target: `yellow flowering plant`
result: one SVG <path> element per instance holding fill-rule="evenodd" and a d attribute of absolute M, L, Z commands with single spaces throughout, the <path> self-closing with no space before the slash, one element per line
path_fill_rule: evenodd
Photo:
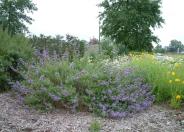
<path fill-rule="evenodd" d="M 182 84 L 184 84 L 184 80 L 182 79 L 184 76 L 182 76 L 183 72 L 182 71 L 184 70 L 181 70 L 181 64 L 177 63 L 175 63 L 173 68 L 172 71 L 171 73 L 170 71 L 169 78 L 170 78 L 169 83 L 170 84 L 172 83 L 172 85 L 170 85 L 171 90 L 172 100 L 171 98 L 171 103 L 170 103 L 173 108 L 179 108 L 181 107 L 182 97 Z M 176 94 L 176 93 L 180 93 L 181 94 Z"/>
<path fill-rule="evenodd" d="M 171 75 L 174 76 L 177 74 L 175 72 L 171 72 Z"/>
<path fill-rule="evenodd" d="M 180 82 L 181 81 L 178 77 L 177 79 L 176 77 L 175 82 Z"/>
<path fill-rule="evenodd" d="M 131 61 L 131 65 L 129 66 L 134 66 L 137 70 L 137 74 L 144 77 L 147 81 L 155 87 L 153 90 L 153 94 L 154 93 L 156 97 L 156 101 L 159 102 L 169 101 L 172 107 L 175 108 L 179 108 L 184 101 L 184 99 L 182 99 L 182 97 L 184 94 L 184 63 L 173 57 L 168 56 L 164 55 L 160 57 L 162 59 L 157 58 L 157 55 L 153 55 L 144 53 L 140 55 L 139 56 L 139 57 L 134 56 Z M 170 60 L 163 61 L 164 56 L 165 58 L 169 58 Z M 183 62 L 184 58 L 184 56 L 182 60 Z M 151 59 L 155 57 L 155 59 Z"/>
<path fill-rule="evenodd" d="M 177 95 L 176 98 L 177 101 L 180 101 L 181 99 L 181 95 Z"/>
<path fill-rule="evenodd" d="M 171 80 L 169 80 L 170 85 L 173 81 Z"/>

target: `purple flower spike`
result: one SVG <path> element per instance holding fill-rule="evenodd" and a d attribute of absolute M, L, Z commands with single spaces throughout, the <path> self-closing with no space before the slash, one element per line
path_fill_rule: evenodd
<path fill-rule="evenodd" d="M 61 100 L 61 98 L 59 96 L 49 93 L 49 97 L 50 96 L 52 100 L 57 102 Z"/>

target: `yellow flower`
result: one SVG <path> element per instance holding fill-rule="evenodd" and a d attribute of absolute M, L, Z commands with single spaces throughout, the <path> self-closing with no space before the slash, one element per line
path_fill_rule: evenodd
<path fill-rule="evenodd" d="M 177 78 L 176 77 L 175 82 L 180 82 L 181 80 Z"/>
<path fill-rule="evenodd" d="M 181 96 L 179 95 L 177 95 L 176 98 L 177 101 L 181 100 Z"/>
<path fill-rule="evenodd" d="M 177 74 L 174 72 L 170 73 L 174 76 Z"/>
<path fill-rule="evenodd" d="M 170 85 L 172 82 L 172 80 L 169 80 Z"/>
<path fill-rule="evenodd" d="M 175 63 L 175 68 L 179 68 L 180 66 L 180 64 L 179 63 Z"/>

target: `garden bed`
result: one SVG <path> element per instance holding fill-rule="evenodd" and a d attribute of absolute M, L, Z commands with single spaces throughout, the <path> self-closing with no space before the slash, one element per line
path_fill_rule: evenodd
<path fill-rule="evenodd" d="M 182 131 L 182 127 L 184 128 L 181 124 L 182 117 L 180 112 L 178 111 L 168 109 L 162 106 L 153 106 L 147 110 L 140 113 L 135 114 L 131 117 L 124 118 L 120 120 L 112 120 L 105 118 L 101 118 L 97 117 L 90 113 L 80 112 L 73 114 L 66 111 L 60 110 L 55 110 L 51 112 L 45 113 L 41 113 L 37 111 L 32 110 L 21 104 L 16 97 L 12 96 L 13 94 L 11 92 L 7 93 L 0 94 L 0 131 L 4 132 L 5 131 L 11 131 L 18 132 L 22 131 L 29 132 L 35 131 L 42 132 L 40 131 L 55 132 L 87 132 L 91 123 L 95 120 L 99 122 L 101 126 L 101 132 L 111 132 L 124 131 L 128 132 L 137 131 L 142 131 L 149 132 L 147 131 L 156 132 L 162 132 L 166 131 L 173 132 L 178 132 Z"/>

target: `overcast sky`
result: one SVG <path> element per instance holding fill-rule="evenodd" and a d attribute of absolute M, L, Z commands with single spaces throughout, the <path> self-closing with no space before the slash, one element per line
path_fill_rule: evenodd
<path fill-rule="evenodd" d="M 32 25 L 28 26 L 31 33 L 39 35 L 41 33 L 47 35 L 51 35 L 53 36 L 57 34 L 63 35 L 67 34 L 71 34 L 77 36 L 82 39 L 88 40 L 94 36 L 94 37 L 98 38 L 98 20 L 97 15 L 98 17 L 99 8 L 96 6 L 100 0 L 32 0 L 37 4 L 38 10 L 32 16 L 35 20 Z M 184 0 L 162 0 L 162 10 L 163 14 L 162 15 L 165 20 L 165 23 L 161 29 L 156 29 L 155 33 L 161 40 L 160 44 L 165 45 L 169 44 L 170 40 L 175 39 L 182 41 L 184 44 L 184 19 L 183 15 L 184 11 Z"/>

